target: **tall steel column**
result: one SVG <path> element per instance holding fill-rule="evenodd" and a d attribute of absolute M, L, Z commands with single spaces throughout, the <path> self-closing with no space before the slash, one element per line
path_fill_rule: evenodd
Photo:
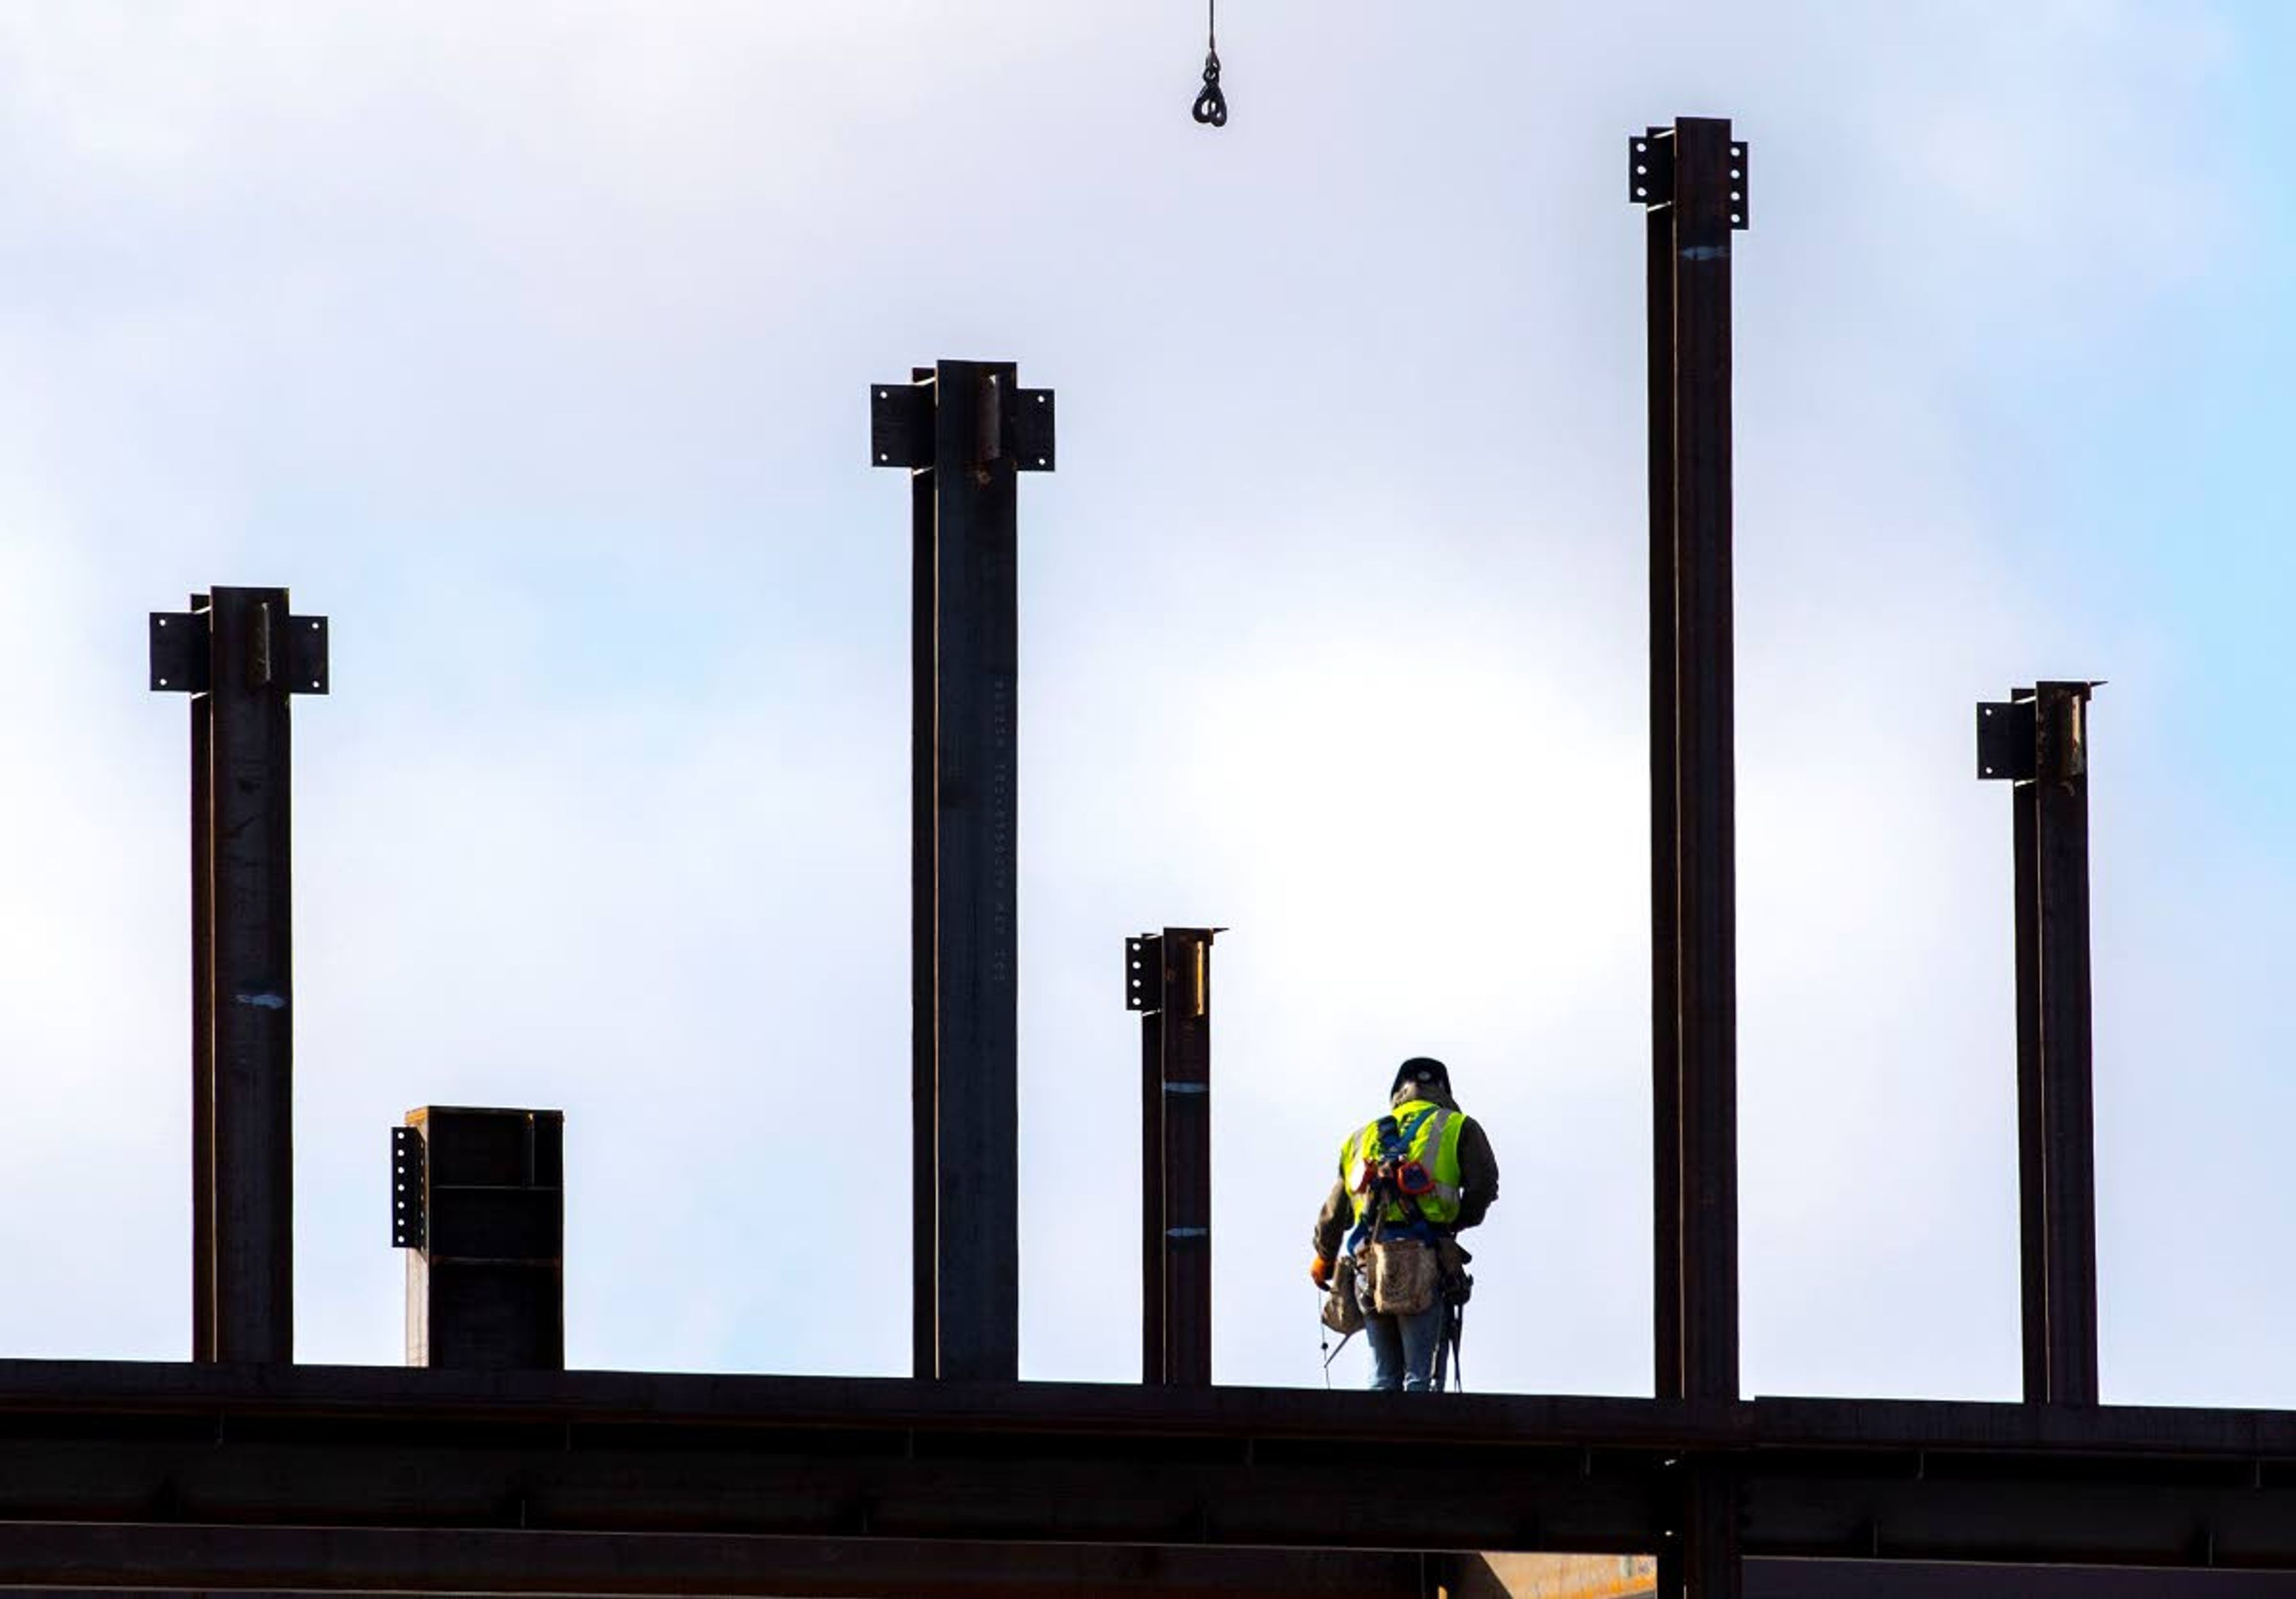
<path fill-rule="evenodd" d="M 1731 296 L 1732 233 L 1748 226 L 1746 150 L 1722 119 L 1684 119 L 1629 139 L 1629 198 L 1645 208 L 1649 372 L 1653 1168 L 1653 1310 L 1656 1392 L 1662 1398 L 1734 1398 L 1738 1392 Z M 1661 1558 L 1661 1590 L 1719 1599 L 1737 1593 L 1741 1570 L 1726 1476 L 1693 1469 L 1685 1483 L 1682 1543 Z"/>
<path fill-rule="evenodd" d="M 1142 1015 L 1143 1195 L 1143 1382 L 1152 1386 L 1204 1386 L 1211 1382 L 1210 951 L 1219 928 L 1170 928 L 1126 939 L 1126 1004 Z"/>
<path fill-rule="evenodd" d="M 1977 708 L 1979 776 L 2013 784 L 2023 1370 L 2025 1398 L 2030 1403 L 2093 1405 L 2099 1402 L 2086 719 L 2093 683 L 2045 681 Z"/>
<path fill-rule="evenodd" d="M 913 1021 L 914 1346 L 916 1374 L 954 1380 L 1014 1381 L 1018 1371 L 1016 851 L 1017 812 L 1017 472 L 1054 468 L 1053 393 L 1021 389 L 1012 363 L 944 362 L 872 390 L 872 464 L 913 472 Z"/>
<path fill-rule="evenodd" d="M 327 691 L 327 620 L 291 615 L 286 589 L 217 587 L 185 612 L 153 613 L 150 619 L 151 687 L 191 694 L 193 971 L 193 1349 L 196 1360 L 283 1362 L 292 1360 L 292 1013 L 290 696 Z"/>
<path fill-rule="evenodd" d="M 1660 1397 L 1736 1397 L 1738 1382 L 1736 1263 L 1734 679 L 1732 623 L 1731 234 L 1747 225 L 1746 153 L 1724 119 L 1686 119 L 1629 140 L 1630 195 L 1647 209 L 1651 464 L 1652 866 L 1657 1390 Z"/>

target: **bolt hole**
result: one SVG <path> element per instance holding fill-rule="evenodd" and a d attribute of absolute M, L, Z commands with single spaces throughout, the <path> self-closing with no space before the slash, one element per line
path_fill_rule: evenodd
<path fill-rule="evenodd" d="M 1732 220 L 1734 224 L 1742 224 L 1743 220 L 1742 214 L 1733 214 Z"/>
<path fill-rule="evenodd" d="M 1041 468 L 1047 464 L 1047 458 L 1040 456 L 1037 458 L 1037 465 Z"/>
<path fill-rule="evenodd" d="M 161 628 L 165 628 L 168 624 L 167 619 L 160 618 L 157 619 L 157 626 Z"/>
<path fill-rule="evenodd" d="M 1637 176 L 1646 175 L 1647 171 L 1646 166 L 1638 164 L 1635 169 Z"/>
<path fill-rule="evenodd" d="M 165 687 L 168 685 L 169 681 L 167 677 L 163 676 L 158 679 L 158 683 L 159 686 Z"/>

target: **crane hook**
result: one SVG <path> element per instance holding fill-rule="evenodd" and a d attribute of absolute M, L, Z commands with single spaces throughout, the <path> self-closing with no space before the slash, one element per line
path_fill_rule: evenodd
<path fill-rule="evenodd" d="M 1219 84 L 1220 64 L 1217 52 L 1217 0 L 1208 0 L 1208 52 L 1202 75 L 1202 87 L 1193 104 L 1192 113 L 1196 123 L 1217 128 L 1226 127 L 1228 113 L 1226 99 Z"/>
<path fill-rule="evenodd" d="M 1208 54 L 1203 71 L 1203 86 L 1193 107 L 1193 118 L 1197 123 L 1216 127 L 1224 127 L 1227 120 L 1227 107 L 1224 94 L 1219 85 L 1220 67 L 1216 51 Z"/>

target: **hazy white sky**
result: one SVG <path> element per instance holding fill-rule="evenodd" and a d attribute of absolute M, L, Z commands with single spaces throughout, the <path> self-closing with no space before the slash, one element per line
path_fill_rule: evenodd
<path fill-rule="evenodd" d="M 214 583 L 281 583 L 333 623 L 333 696 L 297 704 L 299 1349 L 307 1360 L 398 1360 L 399 1261 L 387 1247 L 386 1128 L 426 1102 L 554 1105 L 568 1111 L 570 1358 L 591 1365 L 898 1373 L 906 1365 L 906 494 L 866 464 L 866 386 L 942 356 L 1005 359 L 1061 396 L 1061 471 L 1022 485 L 1023 1370 L 1036 1377 L 1136 1374 L 1136 1025 L 1120 1004 L 1119 939 L 1163 922 L 1229 924 L 1217 959 L 1218 1364 L 1228 1382 L 1318 1382 L 1305 1235 L 1340 1134 L 1372 1113 L 1398 1057 L 1440 1054 L 1505 1165 L 1505 1196 L 1484 1234 L 1467 1372 L 1480 1388 L 1636 1392 L 1649 1384 L 1641 220 L 1623 197 L 1624 135 L 1678 114 L 1729 114 L 1752 147 L 1754 224 L 1737 257 L 1745 1388 L 2004 1397 L 2017 1388 L 2006 794 L 1972 778 L 1971 703 L 2039 676 L 2109 677 L 2095 714 L 2101 1222 L 2107 1398 L 2287 1404 L 2290 1058 L 2277 1004 L 2296 787 L 2276 689 L 2290 555 L 2284 488 L 2292 168 L 2267 116 L 2296 58 L 2284 12 L 2226 4 L 1233 4 L 1223 10 L 1228 128 L 1191 124 L 1202 15 L 1188 0 L 839 0 L 838 4 L 0 4 L 0 652 L 13 748 L 0 815 L 0 1040 L 12 1090 L 0 1173 L 0 1352 L 181 1357 L 188 1349 L 184 705 L 144 693 L 144 615 Z M 780 1287 L 807 1271 L 837 1284 L 835 1308 L 784 1314 Z"/>

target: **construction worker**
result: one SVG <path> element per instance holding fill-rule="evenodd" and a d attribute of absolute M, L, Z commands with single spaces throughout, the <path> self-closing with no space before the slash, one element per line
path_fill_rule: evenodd
<path fill-rule="evenodd" d="M 1418 1056 L 1403 1062 L 1391 1085 L 1390 1112 L 1349 1136 L 1340 1152 L 1338 1176 L 1316 1222 L 1311 1277 L 1329 1292 L 1337 1271 L 1345 1292 L 1351 1278 L 1363 1305 L 1363 1326 L 1373 1353 L 1372 1390 L 1427 1391 L 1440 1387 L 1436 1359 L 1448 1332 L 1454 1341 L 1467 1283 L 1455 1235 L 1480 1223 L 1498 1194 L 1499 1173 L 1494 1152 L 1482 1127 L 1458 1110 L 1443 1062 Z"/>

